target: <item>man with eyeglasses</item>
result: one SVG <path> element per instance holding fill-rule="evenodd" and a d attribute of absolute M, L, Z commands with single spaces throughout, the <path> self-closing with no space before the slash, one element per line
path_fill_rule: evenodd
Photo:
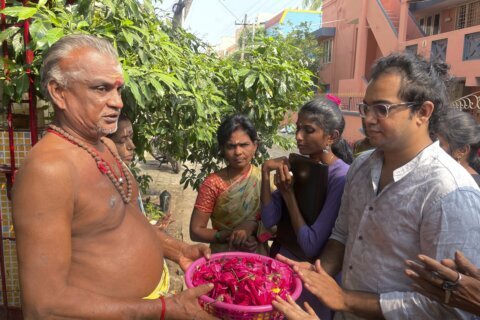
<path fill-rule="evenodd" d="M 395 53 L 378 60 L 373 68 L 363 103 L 359 105 L 359 111 L 365 122 L 367 134 L 375 150 L 363 153 L 354 161 L 348 173 L 339 216 L 327 246 L 314 267 L 296 263 L 306 288 L 316 295 L 325 305 L 337 311 L 335 319 L 383 318 L 392 319 L 471 319 L 472 315 L 432 300 L 413 290 L 411 280 L 404 274 L 405 260 L 414 258 L 421 253 L 439 259 L 451 257 L 458 248 L 476 265 L 480 265 L 480 191 L 470 174 L 443 151 L 437 142 L 432 141 L 429 133 L 435 131 L 439 117 L 444 113 L 448 103 L 446 84 L 448 71 L 447 65 L 431 63 L 417 56 L 406 53 Z M 338 286 L 331 276 L 342 270 L 342 287 Z M 283 257 L 279 258 L 295 266 L 295 263 Z M 450 286 L 444 293 L 449 297 Z"/>

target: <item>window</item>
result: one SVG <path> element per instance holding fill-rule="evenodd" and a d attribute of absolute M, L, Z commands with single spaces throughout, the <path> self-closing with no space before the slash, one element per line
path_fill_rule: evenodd
<path fill-rule="evenodd" d="M 405 50 L 408 52 L 415 54 L 417 54 L 418 49 L 418 45 L 415 44 L 415 45 L 406 46 Z"/>
<path fill-rule="evenodd" d="M 480 32 L 465 35 L 464 44 L 463 61 L 469 60 L 476 60 L 480 59 Z"/>
<path fill-rule="evenodd" d="M 321 45 L 323 56 L 322 54 L 321 63 L 323 64 L 327 64 L 332 62 L 333 41 L 333 39 L 332 38 L 321 42 L 320 47 Z"/>
<path fill-rule="evenodd" d="M 440 33 L 440 14 L 436 14 L 424 17 L 423 17 L 419 19 L 419 24 L 421 29 L 424 33 L 427 36 L 434 35 Z"/>
<path fill-rule="evenodd" d="M 432 41 L 431 52 L 431 53 L 430 57 L 431 61 L 446 61 L 446 54 L 448 42 L 448 39 L 439 39 L 441 40 Z"/>
<path fill-rule="evenodd" d="M 475 1 L 470 3 L 464 4 L 458 7 L 457 6 L 457 10 L 456 29 L 467 28 L 473 26 L 480 25 L 480 1 Z"/>

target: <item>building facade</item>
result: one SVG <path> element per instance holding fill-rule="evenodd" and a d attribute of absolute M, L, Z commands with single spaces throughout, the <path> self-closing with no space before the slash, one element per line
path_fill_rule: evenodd
<path fill-rule="evenodd" d="M 368 82 L 370 69 L 376 59 L 395 51 L 409 50 L 428 58 L 442 60 L 450 65 L 450 70 L 457 80 L 457 85 L 452 91 L 452 96 L 457 99 L 480 91 L 480 0 L 326 0 L 323 5 L 323 18 L 322 27 L 314 31 L 319 43 L 324 49 L 324 62 L 318 74 L 327 91 L 337 94 L 344 98 L 345 108 L 354 110 L 354 106 L 363 95 Z"/>
<path fill-rule="evenodd" d="M 321 11 L 306 10 L 294 9 L 286 9 L 284 10 L 265 22 L 265 27 L 267 34 L 273 32 L 277 32 L 281 33 L 285 35 L 289 33 L 294 29 L 299 26 L 303 24 L 307 25 L 310 31 L 314 31 L 320 27 L 322 23 L 322 15 Z"/>

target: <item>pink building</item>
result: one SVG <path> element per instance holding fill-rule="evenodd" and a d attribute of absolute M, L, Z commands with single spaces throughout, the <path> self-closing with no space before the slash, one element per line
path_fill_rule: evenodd
<path fill-rule="evenodd" d="M 453 93 L 454 98 L 458 98 L 480 90 L 480 1 L 464 0 L 330 0 L 323 3 L 323 26 L 315 32 L 320 44 L 325 50 L 324 63 L 319 73 L 321 80 L 325 85 L 326 90 L 345 98 L 345 106 L 354 111 L 354 105 L 364 93 L 369 77 L 369 71 L 372 64 L 376 59 L 395 51 L 410 50 L 426 57 L 446 61 L 451 67 L 451 72 L 459 82 Z"/>
<path fill-rule="evenodd" d="M 342 100 L 342 105 L 345 110 L 344 114 L 347 123 L 344 136 L 350 142 L 363 138 L 359 130 L 361 125 L 356 106 L 362 100 L 369 77 L 370 68 L 376 59 L 395 51 L 410 50 L 431 59 L 441 59 L 451 66 L 450 72 L 457 78 L 458 82 L 452 93 L 453 99 L 465 98 L 457 101 L 463 106 L 470 105 L 469 111 L 480 119 L 480 0 L 325 0 L 322 8 L 323 19 L 321 28 L 314 32 L 320 44 L 324 49 L 323 65 L 318 72 L 325 91 L 338 95 Z"/>

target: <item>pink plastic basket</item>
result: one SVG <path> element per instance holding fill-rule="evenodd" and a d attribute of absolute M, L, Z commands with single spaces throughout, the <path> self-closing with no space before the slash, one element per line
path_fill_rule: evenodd
<path fill-rule="evenodd" d="M 272 305 L 252 306 L 241 306 L 217 301 L 203 294 L 199 299 L 200 305 L 209 313 L 223 320 L 255 320 L 278 319 L 282 319 L 284 318 L 283 314 L 273 309 Z M 273 260 L 272 258 L 256 254 L 240 252 L 228 252 L 222 253 L 212 254 L 211 260 L 215 260 L 227 257 L 255 257 L 261 260 Z M 185 280 L 187 288 L 192 288 L 193 286 L 191 279 L 197 267 L 207 262 L 206 258 L 201 258 L 192 263 L 185 273 Z M 302 283 L 300 279 L 296 277 L 294 285 L 294 291 L 291 295 L 292 299 L 295 300 L 299 297 L 302 291 Z"/>

